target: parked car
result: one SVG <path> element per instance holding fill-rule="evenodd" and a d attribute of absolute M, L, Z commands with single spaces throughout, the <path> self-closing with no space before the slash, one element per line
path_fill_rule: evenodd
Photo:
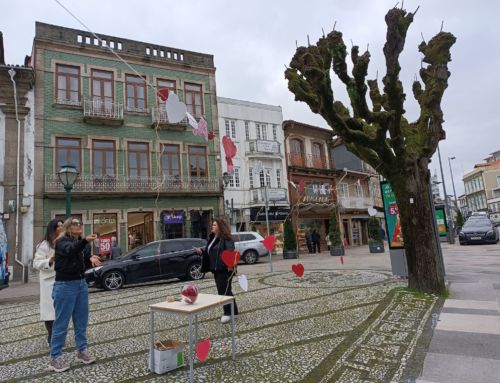
<path fill-rule="evenodd" d="M 480 219 L 471 219 L 469 218 L 463 226 L 460 231 L 459 235 L 459 239 L 460 245 L 464 245 L 472 243 L 499 243 L 499 235 L 497 230 L 492 224 L 490 220 L 486 218 Z"/>
<path fill-rule="evenodd" d="M 116 290 L 127 284 L 132 284 L 173 278 L 198 280 L 204 278 L 204 273 L 201 272 L 201 257 L 194 251 L 193 247 L 205 247 L 206 241 L 202 239 L 192 238 L 183 238 L 181 239 L 159 240 L 136 248 L 116 259 L 105 262 L 100 266 L 87 270 L 85 274 L 89 285 L 107 290 Z"/>
<path fill-rule="evenodd" d="M 0 218 L 0 290 L 5 288 L 9 286 L 9 277 L 10 275 L 8 267 L 8 260 L 7 237 L 4 228 L 3 222 Z"/>
<path fill-rule="evenodd" d="M 257 262 L 259 257 L 266 256 L 270 254 L 261 241 L 265 239 L 258 233 L 256 232 L 237 232 L 231 234 L 235 243 L 235 249 L 240 252 L 241 256 L 241 260 L 247 264 L 253 264 Z"/>

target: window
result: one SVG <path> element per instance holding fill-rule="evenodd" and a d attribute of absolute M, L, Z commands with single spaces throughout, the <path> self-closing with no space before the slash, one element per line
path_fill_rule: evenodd
<path fill-rule="evenodd" d="M 266 180 L 266 184 L 267 186 L 271 186 L 271 169 L 266 168 L 265 171 Z"/>
<path fill-rule="evenodd" d="M 235 139 L 236 137 L 235 121 L 233 120 L 225 120 L 225 130 L 226 134 L 225 135 L 231 138 Z"/>
<path fill-rule="evenodd" d="M 111 113 L 113 109 L 114 98 L 113 89 L 113 73 L 99 70 L 92 70 L 91 75 L 91 81 L 92 85 L 91 90 L 93 106 L 94 110 L 99 111 L 102 113 Z"/>
<path fill-rule="evenodd" d="M 57 64 L 56 67 L 56 101 L 58 104 L 73 105 L 80 105 L 80 68 L 71 66 Z"/>
<path fill-rule="evenodd" d="M 127 111 L 136 112 L 145 112 L 147 107 L 146 100 L 146 86 L 145 82 L 141 77 L 129 75 L 126 75 L 126 84 L 127 106 Z"/>
<path fill-rule="evenodd" d="M 117 237 L 117 213 L 93 213 L 93 232 L 99 235 L 103 235 L 111 237 Z"/>
<path fill-rule="evenodd" d="M 362 188 L 360 182 L 360 180 L 358 180 L 355 184 L 355 189 L 356 197 L 361 198 L 363 197 L 363 193 Z"/>
<path fill-rule="evenodd" d="M 115 141 L 93 140 L 92 143 L 92 148 L 93 170 L 93 174 L 100 177 L 103 176 L 115 176 Z"/>
<path fill-rule="evenodd" d="M 161 146 L 161 167 L 162 173 L 164 177 L 168 176 L 171 177 L 176 176 L 180 176 L 180 164 L 179 155 L 180 153 L 178 145 L 166 144 Z"/>
<path fill-rule="evenodd" d="M 267 125 L 265 124 L 261 124 L 261 130 L 262 138 L 263 140 L 267 140 Z"/>
<path fill-rule="evenodd" d="M 257 140 L 261 140 L 262 138 L 262 131 L 261 124 L 257 123 L 255 124 L 256 128 L 256 136 Z"/>
<path fill-rule="evenodd" d="M 202 90 L 202 86 L 197 84 L 185 83 L 185 87 L 184 91 L 185 97 L 185 102 L 188 112 L 194 116 L 199 117 L 203 115 Z"/>
<path fill-rule="evenodd" d="M 207 167 L 207 152 L 206 147 L 190 146 L 189 147 L 188 152 L 189 158 L 190 176 L 204 177 L 208 175 Z"/>
<path fill-rule="evenodd" d="M 130 177 L 135 178 L 145 177 L 149 176 L 149 145 L 145 143 L 128 142 L 128 173 Z"/>
<path fill-rule="evenodd" d="M 313 143 L 311 148 L 312 152 L 313 166 L 315 168 L 324 168 L 325 166 L 323 159 L 323 157 L 322 144 L 318 143 Z"/>
<path fill-rule="evenodd" d="M 247 121 L 244 122 L 245 126 L 245 137 L 247 141 L 248 139 L 249 141 L 250 137 L 249 122 Z"/>
<path fill-rule="evenodd" d="M 498 186 L 500 186 L 500 176 L 498 176 L 496 177 L 497 185 Z"/>
<path fill-rule="evenodd" d="M 304 162 L 303 149 L 302 141 L 298 139 L 291 139 L 290 142 L 290 163 L 294 166 L 304 166 Z"/>
<path fill-rule="evenodd" d="M 249 186 L 251 189 L 254 188 L 253 170 L 253 169 L 251 166 L 249 169 Z"/>
<path fill-rule="evenodd" d="M 348 184 L 346 183 L 341 183 L 340 185 L 341 189 L 340 190 L 340 194 L 342 198 L 348 198 L 349 196 L 349 191 Z"/>
<path fill-rule="evenodd" d="M 277 188 L 281 188 L 281 171 L 280 169 L 276 169 L 276 178 Z"/>
<path fill-rule="evenodd" d="M 238 168 L 234 168 L 234 176 L 233 174 L 234 180 L 234 184 L 236 188 L 239 188 L 240 186 L 240 169 Z"/>
<path fill-rule="evenodd" d="M 158 79 L 157 83 L 157 87 L 158 91 L 160 91 L 164 89 L 168 89 L 169 92 L 176 92 L 176 83 L 174 80 L 170 80 Z M 158 104 L 163 105 L 164 105 L 166 101 L 161 100 L 160 96 L 159 98 L 158 96 Z"/>
<path fill-rule="evenodd" d="M 277 141 L 277 125 L 273 124 L 272 127 L 273 141 Z"/>
<path fill-rule="evenodd" d="M 264 170 L 261 170 L 259 175 L 260 185 L 261 187 L 265 186 L 265 181 Z"/>
<path fill-rule="evenodd" d="M 56 171 L 59 171 L 60 168 L 65 165 L 70 165 L 74 166 L 81 173 L 81 140 L 72 138 L 56 138 L 56 152 L 55 159 Z"/>

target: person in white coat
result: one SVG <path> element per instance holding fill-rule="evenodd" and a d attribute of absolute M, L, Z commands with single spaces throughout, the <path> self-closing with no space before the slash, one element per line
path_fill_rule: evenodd
<path fill-rule="evenodd" d="M 55 314 L 52 296 L 52 292 L 55 279 L 54 263 L 55 257 L 54 241 L 62 231 L 63 221 L 59 219 L 53 219 L 48 223 L 44 239 L 41 243 L 37 246 L 33 262 L 33 267 L 40 271 L 39 277 L 40 287 L 40 318 L 44 323 L 48 333 L 47 342 L 50 347 L 52 332 L 52 326 L 55 319 Z"/>

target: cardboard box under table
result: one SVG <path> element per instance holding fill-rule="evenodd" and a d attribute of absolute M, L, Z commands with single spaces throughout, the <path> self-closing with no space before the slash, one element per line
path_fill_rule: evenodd
<path fill-rule="evenodd" d="M 197 318 L 198 314 L 206 310 L 227 304 L 231 304 L 231 325 L 232 347 L 232 359 L 235 360 L 235 351 L 236 347 L 235 338 L 234 298 L 230 296 L 223 296 L 211 294 L 199 294 L 195 304 L 189 304 L 177 301 L 173 302 L 169 302 L 165 301 L 150 305 L 150 361 L 149 366 L 152 372 L 156 372 L 154 368 L 155 364 L 155 349 L 154 334 L 155 330 L 154 325 L 154 316 L 156 312 L 166 314 L 188 316 L 189 352 L 188 359 L 190 368 L 189 371 L 189 381 L 193 382 L 194 373 L 193 369 L 194 359 L 194 349 L 198 339 L 198 327 Z"/>
<path fill-rule="evenodd" d="M 157 341 L 154 346 L 154 363 L 153 367 L 149 366 L 150 370 L 158 374 L 162 374 L 185 365 L 184 356 L 184 348 L 182 343 L 174 340 Z"/>

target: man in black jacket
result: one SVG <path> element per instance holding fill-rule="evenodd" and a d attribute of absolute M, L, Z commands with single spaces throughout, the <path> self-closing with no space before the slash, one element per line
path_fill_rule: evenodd
<path fill-rule="evenodd" d="M 74 334 L 78 360 L 85 364 L 93 363 L 96 359 L 87 351 L 87 330 L 89 310 L 88 295 L 88 286 L 84 274 L 86 269 L 99 266 L 101 262 L 97 256 L 92 256 L 90 243 L 98 237 L 92 233 L 82 240 L 82 223 L 76 218 L 69 218 L 64 223 L 62 232 L 55 242 L 55 260 L 54 267 L 56 274 L 52 295 L 56 317 L 53 326 L 51 344 L 51 361 L 48 368 L 58 372 L 69 370 L 69 365 L 62 359 L 62 350 L 65 344 L 69 320 L 73 319 Z"/>

